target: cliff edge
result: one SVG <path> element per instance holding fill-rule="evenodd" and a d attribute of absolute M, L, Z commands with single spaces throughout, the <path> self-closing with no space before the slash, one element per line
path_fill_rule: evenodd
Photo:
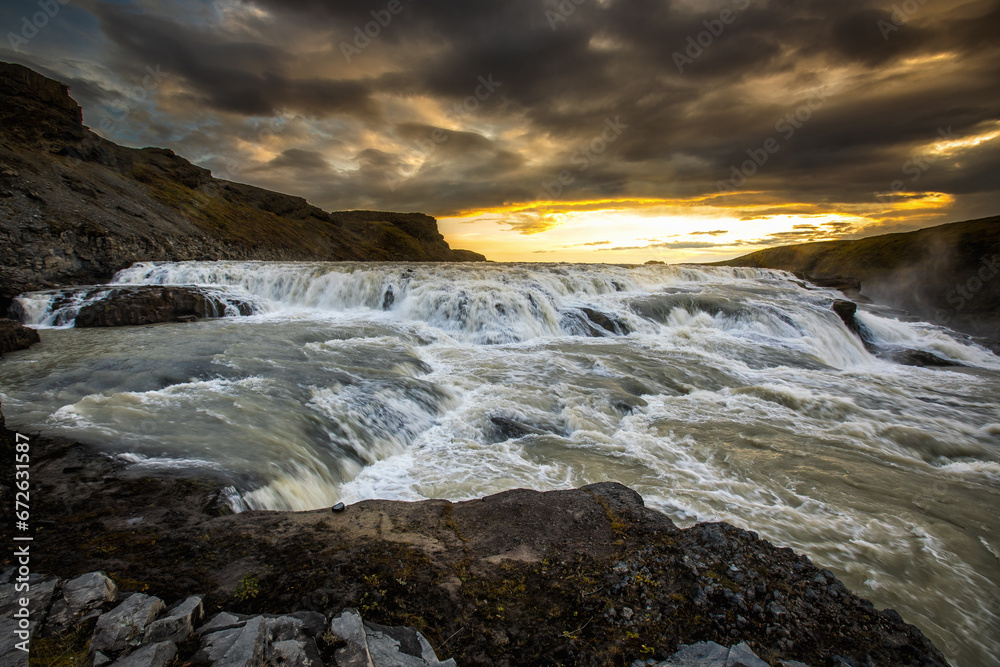
<path fill-rule="evenodd" d="M 438 231 L 435 218 L 419 213 L 388 213 L 368 211 L 327 212 L 300 198 L 220 179 L 164 148 L 128 149 L 101 138 L 82 124 L 82 111 L 64 85 L 20 65 L 0 62 L 0 312 L 5 312 L 11 298 L 22 292 L 66 284 L 100 283 L 136 261 L 233 260 L 484 261 L 482 254 L 450 248 Z"/>
<path fill-rule="evenodd" d="M 881 235 L 857 240 L 816 242 L 765 249 L 714 265 L 777 269 L 791 272 L 825 286 L 860 285 L 860 293 L 876 302 L 906 311 L 925 320 L 995 342 L 1000 340 L 1000 215 L 988 218 L 942 225 L 910 232 Z"/>

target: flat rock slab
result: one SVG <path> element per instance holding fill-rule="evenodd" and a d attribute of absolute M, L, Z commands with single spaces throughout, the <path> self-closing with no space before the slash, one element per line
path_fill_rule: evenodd
<path fill-rule="evenodd" d="M 443 662 L 439 661 L 432 647 L 420 633 L 411 627 L 392 627 L 363 622 L 357 611 L 349 609 L 331 620 L 330 631 L 348 644 L 335 652 L 336 667 L 455 667 L 455 661 L 451 659 Z"/>
<path fill-rule="evenodd" d="M 47 621 L 45 631 L 49 635 L 57 633 L 68 628 L 83 616 L 107 603 L 114 602 L 118 596 L 117 585 L 102 572 L 92 572 L 73 579 L 64 584 L 61 597 L 54 602 Z"/>
<path fill-rule="evenodd" d="M 763 662 L 744 642 L 732 647 L 726 647 L 713 642 L 703 642 L 683 647 L 664 662 L 659 663 L 656 667 L 769 667 L 768 663 Z"/>
<path fill-rule="evenodd" d="M 182 641 L 194 633 L 194 625 L 201 621 L 203 614 L 202 596 L 191 596 L 167 610 L 163 617 L 152 622 L 146 629 L 143 640 L 144 643 L 152 643 L 169 641 L 174 642 Z"/>
<path fill-rule="evenodd" d="M 177 656 L 177 646 L 172 642 L 157 642 L 159 643 L 146 644 L 129 654 L 112 663 L 110 667 L 163 667 L 172 661 Z"/>
<path fill-rule="evenodd" d="M 206 660 L 212 663 L 214 667 L 256 667 L 264 663 L 268 632 L 266 619 L 262 617 L 254 617 L 241 627 L 214 632 L 202 636 L 202 647 L 195 656 L 195 660 Z"/>

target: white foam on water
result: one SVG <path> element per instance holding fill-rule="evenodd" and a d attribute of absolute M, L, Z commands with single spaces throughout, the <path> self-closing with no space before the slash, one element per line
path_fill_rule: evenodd
<path fill-rule="evenodd" d="M 155 341 L 139 329 L 102 332 L 53 331 L 51 341 L 18 357 L 45 363 L 0 366 L 0 378 L 17 406 L 49 417 L 50 430 L 111 447 L 141 465 L 213 466 L 232 476 L 247 508 L 308 510 L 370 498 L 463 500 L 513 488 L 562 489 L 613 479 L 629 485 L 683 526 L 702 520 L 726 520 L 811 555 L 854 587 L 929 631 L 947 653 L 973 659 L 1000 653 L 999 576 L 990 540 L 1000 529 L 992 506 L 1000 486 L 1000 359 L 936 326 L 895 320 L 860 309 L 858 319 L 882 345 L 922 350 L 968 365 L 955 370 L 904 367 L 872 356 L 830 308 L 838 293 L 807 288 L 786 273 L 765 270 L 663 266 L 192 262 L 136 265 L 118 274 L 115 285 L 195 285 L 258 303 L 258 315 L 191 327 L 159 328 Z M 38 323 L 67 316 L 51 294 L 21 297 Z M 74 341 L 90 341 L 93 371 L 73 357 Z M 948 596 L 951 606 L 941 610 L 934 597 Z"/>

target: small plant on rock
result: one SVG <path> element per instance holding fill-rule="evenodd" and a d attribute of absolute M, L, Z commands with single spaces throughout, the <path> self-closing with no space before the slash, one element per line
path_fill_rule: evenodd
<path fill-rule="evenodd" d="M 255 598 L 259 593 L 259 581 L 257 575 L 251 572 L 243 576 L 238 583 L 233 596 L 237 601 L 244 602 Z"/>

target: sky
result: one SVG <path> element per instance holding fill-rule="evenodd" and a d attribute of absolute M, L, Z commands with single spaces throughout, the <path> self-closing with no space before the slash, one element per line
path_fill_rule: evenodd
<path fill-rule="evenodd" d="M 167 147 L 221 177 L 301 196 L 327 210 L 365 209 L 425 212 L 436 217 L 448 242 L 500 261 L 711 262 L 779 244 L 866 236 L 1000 214 L 1000 0 L 493 0 L 375 0 L 344 2 L 321 0 L 5 0 L 0 7 L 0 60 L 21 63 L 68 84 L 92 130 L 122 145 Z"/>

